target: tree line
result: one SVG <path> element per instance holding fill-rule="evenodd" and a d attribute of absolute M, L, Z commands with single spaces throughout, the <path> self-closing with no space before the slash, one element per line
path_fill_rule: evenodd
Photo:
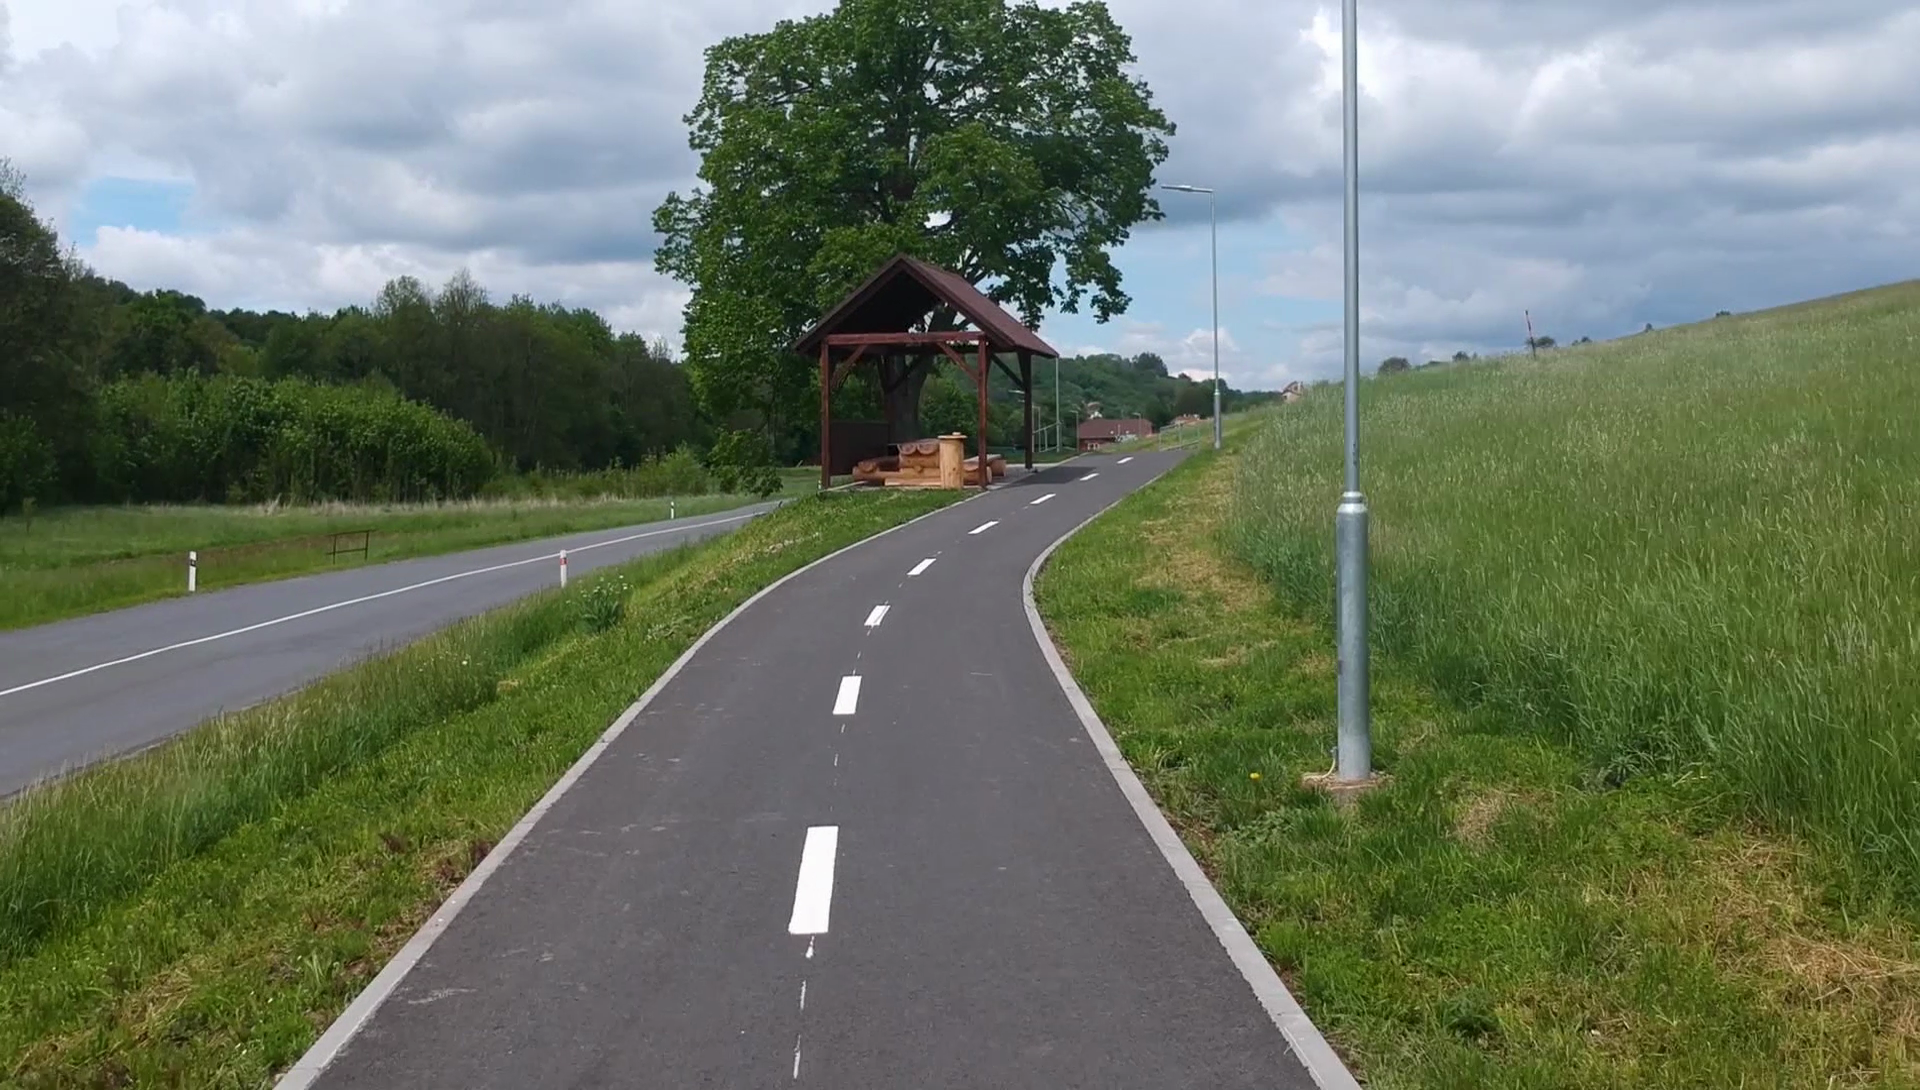
<path fill-rule="evenodd" d="M 142 292 L 96 275 L 69 253 L 25 199 L 21 178 L 0 160 L 0 512 L 28 503 L 285 498 L 422 499 L 467 495 L 499 473 L 593 469 L 638 463 L 711 438 L 683 373 L 661 345 L 612 330 L 595 312 L 515 297 L 499 305 L 464 271 L 433 292 L 409 276 L 390 281 L 368 306 L 348 306 L 331 314 L 211 309 L 198 297 L 170 290 Z"/>

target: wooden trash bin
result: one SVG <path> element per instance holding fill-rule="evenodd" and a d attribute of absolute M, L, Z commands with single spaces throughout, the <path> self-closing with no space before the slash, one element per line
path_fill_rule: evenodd
<path fill-rule="evenodd" d="M 940 486 L 945 489 L 961 489 L 964 485 L 964 446 L 967 437 L 963 434 L 957 433 L 939 436 L 939 472 Z"/>

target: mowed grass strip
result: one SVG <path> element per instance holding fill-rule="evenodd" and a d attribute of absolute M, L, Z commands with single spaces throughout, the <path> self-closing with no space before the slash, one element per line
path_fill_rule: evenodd
<path fill-rule="evenodd" d="M 921 492 L 818 496 L 795 502 L 723 539 L 645 559 L 481 617 L 286 698 L 210 724 L 157 751 L 81 774 L 0 808 L 0 1085 L 28 1087 L 137 1086 L 256 1087 L 295 1059 L 492 846 L 629 703 L 705 630 L 762 586 L 820 556 L 958 498 Z"/>
<path fill-rule="evenodd" d="M 475 500 L 422 505 L 210 506 L 172 505 L 62 508 L 36 515 L 0 517 L 0 629 L 17 628 L 185 594 L 188 551 L 199 551 L 199 588 L 204 591 L 316 572 L 657 521 L 669 517 L 668 498 L 597 500 Z M 682 517 L 719 513 L 757 501 L 749 496 L 707 495 L 673 499 L 673 512 Z M 327 534 L 372 529 L 367 553 L 329 557 Z M 789 479 L 786 494 L 799 496 L 809 490 Z"/>
<path fill-rule="evenodd" d="M 1061 548 L 1037 582 L 1039 606 L 1070 664 L 1132 765 L 1303 1005 L 1367 1085 L 1378 1090 L 1573 1090 L 1640 1087 L 1907 1087 L 1920 1085 L 1920 942 L 1901 908 L 1835 887 L 1832 856 L 1810 843 L 1748 825 L 1722 784 L 1700 774 L 1644 775 L 1616 788 L 1594 773 L 1583 753 L 1546 734 L 1460 710 L 1405 659 L 1384 653 L 1374 659 L 1376 749 L 1392 781 L 1347 811 L 1299 785 L 1302 774 L 1330 769 L 1336 706 L 1332 631 L 1288 603 L 1228 546 L 1237 479 L 1255 459 L 1231 446 L 1223 456 L 1201 454 L 1090 526 Z M 1320 498 L 1328 537 L 1337 489 Z M 1282 412 L 1268 426 L 1293 426 Z"/>

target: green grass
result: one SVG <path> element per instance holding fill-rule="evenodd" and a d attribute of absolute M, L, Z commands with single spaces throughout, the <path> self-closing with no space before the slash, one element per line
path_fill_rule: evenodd
<path fill-rule="evenodd" d="M 0 517 L 0 629 L 16 628 L 185 594 L 187 551 L 199 552 L 199 587 L 207 590 L 351 566 L 450 552 L 542 537 L 631 525 L 667 518 L 670 501 L 679 516 L 714 513 L 754 502 L 754 497 L 711 495 L 666 499 L 469 501 L 427 505 L 207 506 L 170 505 L 60 508 L 31 518 Z M 373 529 L 368 554 L 329 558 L 327 533 Z M 788 474 L 784 495 L 805 495 L 812 487 Z"/>
<path fill-rule="evenodd" d="M 159 1086 L 256 1087 L 292 1062 L 493 844 L 635 697 L 704 630 L 756 590 L 810 560 L 959 497 L 919 492 L 814 497 L 795 503 L 724 538 L 630 564 L 476 619 L 285 698 L 214 722 L 161 749 L 30 792 L 0 811 L 0 1085 L 28 1087 Z"/>
<path fill-rule="evenodd" d="M 1322 602 L 1303 610 L 1234 555 L 1233 517 L 1251 490 L 1272 487 L 1270 453 L 1231 442 L 1225 455 L 1201 454 L 1081 532 L 1058 552 L 1038 582 L 1039 605 L 1082 685 L 1158 802 L 1308 1012 L 1372 1090 L 1575 1090 L 1650 1087 L 1920 1087 L 1920 949 L 1910 908 L 1861 889 L 1821 844 L 1752 826 L 1723 781 L 1696 771 L 1643 774 L 1618 787 L 1595 773 L 1586 753 L 1530 722 L 1487 707 L 1469 711 L 1435 687 L 1418 657 L 1384 653 L 1375 658 L 1376 755 L 1392 779 L 1345 809 L 1300 782 L 1330 767 L 1336 705 L 1334 660 Z M 1338 481 L 1318 499 L 1319 523 L 1330 523 Z M 1274 430 L 1298 426 L 1288 407 L 1266 418 Z M 1299 532 L 1318 545 L 1321 526 Z"/>
<path fill-rule="evenodd" d="M 1513 728 L 1567 742 L 1616 784 L 1644 772 L 1706 771 L 1722 782 L 1744 815 L 1836 844 L 1836 854 L 1920 901 L 1920 466 L 1920 281 L 1824 301 L 1495 364 L 1422 371 L 1364 384 L 1365 487 L 1373 510 L 1373 636 L 1459 703 L 1496 713 Z M 1295 607 L 1325 614 L 1330 597 L 1330 506 L 1339 489 L 1339 399 L 1305 402 L 1250 447 L 1236 514 L 1235 545 Z"/>

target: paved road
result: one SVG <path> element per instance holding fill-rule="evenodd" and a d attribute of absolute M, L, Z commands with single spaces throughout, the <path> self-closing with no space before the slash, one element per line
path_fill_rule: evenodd
<path fill-rule="evenodd" d="M 1091 458 L 1052 468 L 859 547 L 787 582 L 715 636 L 542 818 L 318 1078 L 322 1090 L 811 1086 L 847 1090 L 953 1087 L 1141 1090 L 1311 1087 L 1312 1083 L 1124 799 L 1035 645 L 1025 618 L 1020 583 L 1031 560 L 1069 528 L 1171 465 L 1174 455 Z"/>
<path fill-rule="evenodd" d="M 374 652 L 418 638 L 458 620 L 557 583 L 557 560 L 517 563 L 568 549 L 571 575 L 728 531 L 773 505 L 761 504 L 739 510 L 231 588 L 0 634 L 0 797 L 18 790 L 38 778 L 163 740 L 218 714 L 280 695 Z M 265 627 L 55 681 L 48 679 L 159 649 L 265 623 Z M 275 624 L 278 619 L 371 595 L 386 596 Z M 387 593 L 437 579 L 434 585 Z"/>

